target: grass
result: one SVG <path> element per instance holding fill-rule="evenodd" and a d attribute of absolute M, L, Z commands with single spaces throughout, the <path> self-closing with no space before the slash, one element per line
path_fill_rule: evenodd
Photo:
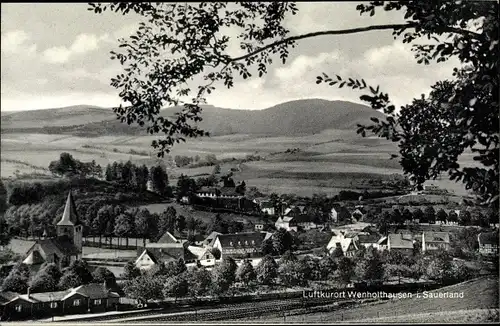
<path fill-rule="evenodd" d="M 307 320 L 308 322 L 335 321 L 364 322 L 368 320 L 372 322 L 379 321 L 403 322 L 413 321 L 418 322 L 422 321 L 445 322 L 449 320 L 456 321 L 464 320 L 456 317 L 460 314 L 473 320 L 478 316 L 483 319 L 489 309 L 498 309 L 498 290 L 499 286 L 498 277 L 490 276 L 468 281 L 429 292 L 463 292 L 465 297 L 452 299 L 415 297 L 404 299 L 358 305 L 348 308 L 335 309 L 334 311 L 286 317 L 288 322 Z M 266 322 L 275 322 L 282 321 L 282 318 L 265 319 Z"/>
<path fill-rule="evenodd" d="M 340 190 L 352 188 L 351 182 L 355 185 L 362 179 L 380 177 L 394 173 L 402 173 L 396 161 L 386 159 L 398 149 L 392 144 L 377 138 L 362 138 L 351 131 L 330 130 L 314 135 L 291 137 L 269 137 L 254 135 L 232 135 L 194 139 L 190 139 L 185 143 L 175 144 L 169 156 L 181 155 L 192 156 L 199 155 L 202 159 L 209 154 L 215 154 L 219 159 L 230 158 L 243 158 L 248 154 L 264 156 L 269 161 L 247 162 L 242 171 L 234 174 L 236 181 L 244 180 L 250 186 L 257 186 L 266 192 L 291 193 L 306 196 L 321 192 L 331 195 L 337 194 Z M 89 161 L 94 160 L 103 167 L 112 162 L 130 160 L 135 163 L 150 166 L 158 162 L 150 143 L 157 138 L 153 136 L 103 136 L 90 138 L 67 135 L 4 133 L 1 140 L 2 163 L 1 176 L 5 178 L 14 175 L 17 169 L 21 173 L 34 173 L 32 167 L 46 168 L 52 160 L 57 160 L 61 152 L 68 152 L 81 161 Z M 212 173 L 213 167 L 185 168 L 169 168 L 168 173 L 172 185 L 177 179 L 181 174 L 192 176 L 204 176 Z M 462 185 L 451 182 L 436 182 L 454 190 L 463 189 Z M 227 172 L 234 164 L 230 162 L 221 166 L 223 173 Z M 294 154 L 284 154 L 285 150 L 299 147 L 300 151 Z M 153 152 L 152 157 L 145 157 L 144 152 Z"/>

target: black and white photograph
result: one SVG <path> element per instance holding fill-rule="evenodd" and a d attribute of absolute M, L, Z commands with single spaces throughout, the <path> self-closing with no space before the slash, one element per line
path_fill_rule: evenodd
<path fill-rule="evenodd" d="M 0 293 L 0 326 L 23 324 L 245 324 L 490 324 L 499 322 L 499 163 L 500 159 L 499 44 L 499 0 L 477 0 L 357 1 L 141 2 L 1 2 Z"/>

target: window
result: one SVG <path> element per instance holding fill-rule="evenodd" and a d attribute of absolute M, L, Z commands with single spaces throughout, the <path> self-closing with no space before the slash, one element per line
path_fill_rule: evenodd
<path fill-rule="evenodd" d="M 51 302 L 50 304 L 50 308 L 57 308 L 57 302 Z"/>
<path fill-rule="evenodd" d="M 233 242 L 231 240 L 229 244 L 231 245 L 229 246 L 233 246 Z"/>
<path fill-rule="evenodd" d="M 252 244 L 255 244 L 255 242 L 256 241 L 252 240 Z"/>
<path fill-rule="evenodd" d="M 210 256 L 207 254 L 205 258 L 206 259 L 210 259 Z"/>
<path fill-rule="evenodd" d="M 73 302 L 73 306 L 80 306 L 81 302 L 81 300 L 79 299 L 75 299 Z"/>
<path fill-rule="evenodd" d="M 17 305 L 15 308 L 15 309 L 17 312 L 21 312 L 22 310 L 22 305 Z"/>
<path fill-rule="evenodd" d="M 101 299 L 98 299 L 94 300 L 94 305 L 100 305 L 101 303 Z"/>
<path fill-rule="evenodd" d="M 238 245 L 241 245 L 241 241 L 238 241 Z"/>
<path fill-rule="evenodd" d="M 245 245 L 248 245 L 248 241 L 245 241 Z"/>

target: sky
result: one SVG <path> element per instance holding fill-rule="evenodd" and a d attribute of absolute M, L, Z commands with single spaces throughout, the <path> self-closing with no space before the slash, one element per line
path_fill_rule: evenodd
<path fill-rule="evenodd" d="M 120 64 L 111 60 L 109 52 L 118 46 L 117 38 L 130 36 L 138 26 L 139 17 L 106 12 L 99 15 L 87 10 L 87 3 L 2 3 L 1 11 L 1 111 L 14 111 L 53 108 L 84 104 L 106 107 L 117 106 L 120 102 L 117 90 L 110 86 L 110 79 L 120 72 Z M 316 77 L 323 72 L 350 77 L 364 78 L 370 85 L 379 85 L 384 92 L 388 92 L 394 104 L 398 107 L 429 91 L 432 84 L 439 80 L 451 77 L 452 69 L 457 63 L 453 61 L 425 66 L 417 64 L 409 45 L 393 38 L 391 30 L 337 36 L 322 36 L 299 41 L 285 65 L 277 58 L 268 69 L 268 74 L 261 78 L 235 79 L 235 87 L 230 89 L 219 88 L 207 98 L 208 103 L 219 107 L 237 109 L 264 109 L 283 102 L 299 99 L 316 98 L 359 102 L 360 91 L 334 88 L 324 84 L 316 85 Z M 377 24 L 402 23 L 402 14 L 379 12 L 374 16 L 360 15 L 355 9 L 357 2 L 298 2 L 298 15 L 288 17 L 285 22 L 292 36 L 315 31 L 351 28 Z M 238 53 L 237 43 L 232 43 L 229 49 L 230 53 Z"/>

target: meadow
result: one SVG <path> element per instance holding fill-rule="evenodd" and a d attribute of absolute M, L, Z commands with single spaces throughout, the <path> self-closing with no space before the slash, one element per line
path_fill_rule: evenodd
<path fill-rule="evenodd" d="M 303 196 L 310 196 L 315 193 L 323 193 L 332 196 L 345 189 L 358 189 L 367 178 L 385 178 L 389 175 L 402 173 L 397 160 L 389 160 L 390 154 L 397 152 L 397 147 L 388 141 L 374 137 L 361 138 L 354 130 L 328 130 L 312 135 L 289 137 L 282 136 L 276 137 L 240 134 L 190 139 L 185 143 L 176 144 L 168 155 L 199 156 L 203 159 L 207 154 L 215 154 L 218 159 L 243 158 L 247 155 L 260 155 L 265 160 L 243 163 L 240 172 L 234 172 L 235 181 L 245 181 L 248 186 L 257 186 L 262 192 L 293 193 Z M 130 160 L 137 164 L 153 165 L 159 161 L 150 143 L 157 137 L 151 136 L 116 136 L 82 137 L 69 135 L 14 133 L 3 133 L 1 141 L 1 177 L 6 178 L 21 174 L 51 175 L 47 168 L 50 162 L 57 159 L 61 152 L 68 152 L 81 161 L 95 161 L 103 167 L 112 162 Z M 167 170 L 171 184 L 175 184 L 178 177 L 182 174 L 194 177 L 208 175 L 214 170 L 211 166 L 192 168 L 176 168 L 166 158 Z M 464 192 L 461 186 L 447 180 L 437 180 L 432 182 L 445 188 Z M 223 174 L 238 165 L 230 162 L 221 166 Z M 469 163 L 473 160 L 465 154 L 463 162 Z M 297 150 L 290 153 L 291 148 Z"/>

